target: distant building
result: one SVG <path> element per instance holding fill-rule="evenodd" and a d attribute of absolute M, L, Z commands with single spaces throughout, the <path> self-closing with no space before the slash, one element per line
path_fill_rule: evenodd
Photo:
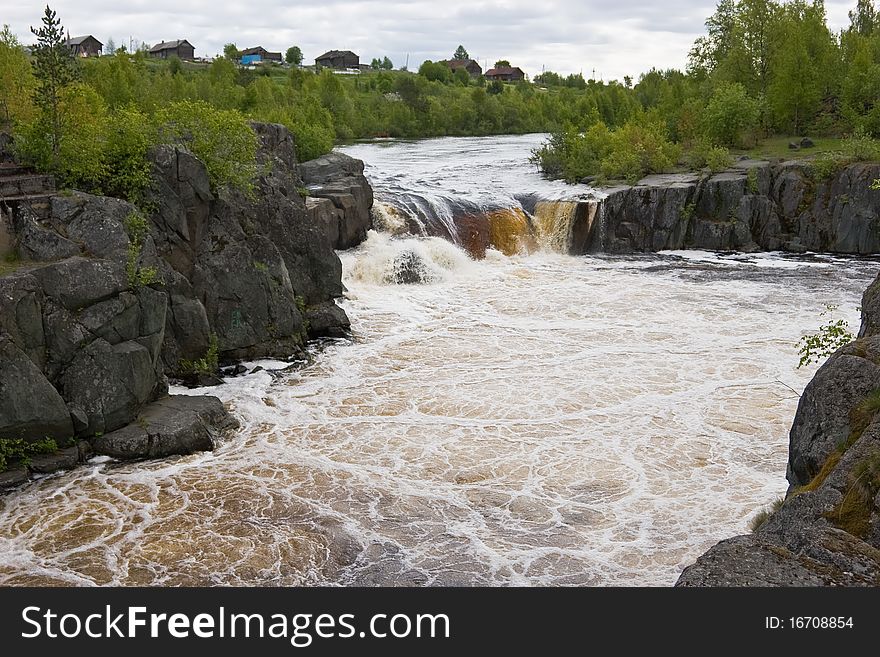
<path fill-rule="evenodd" d="M 240 52 L 241 65 L 245 65 L 259 63 L 268 61 L 282 63 L 282 54 L 279 52 L 271 52 L 260 46 L 251 48 L 248 48 Z"/>
<path fill-rule="evenodd" d="M 160 43 L 152 47 L 149 52 L 151 57 L 166 59 L 175 56 L 182 60 L 194 60 L 194 46 L 184 39 Z"/>
<path fill-rule="evenodd" d="M 67 39 L 64 43 L 71 51 L 73 55 L 81 57 L 97 57 L 102 54 L 103 44 L 91 35 L 87 35 Z"/>
<path fill-rule="evenodd" d="M 349 69 L 359 69 L 359 56 L 351 51 L 345 50 L 346 51 L 331 50 L 316 58 L 316 68 Z"/>
<path fill-rule="evenodd" d="M 485 77 L 490 80 L 496 80 L 506 82 L 520 81 L 525 79 L 525 73 L 518 67 L 497 67 L 486 72 Z"/>
<path fill-rule="evenodd" d="M 476 78 L 482 75 L 482 68 L 474 59 L 453 59 L 445 62 L 450 69 L 454 73 L 458 70 L 465 69 L 472 78 Z"/>

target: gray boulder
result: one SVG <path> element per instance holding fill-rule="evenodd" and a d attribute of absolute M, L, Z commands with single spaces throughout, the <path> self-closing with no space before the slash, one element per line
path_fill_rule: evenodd
<path fill-rule="evenodd" d="M 330 200 L 339 211 L 338 218 L 338 228 L 328 233 L 337 235 L 332 248 L 341 249 L 353 248 L 365 240 L 367 232 L 372 226 L 371 210 L 373 203 L 372 189 L 363 174 L 364 168 L 363 162 L 341 153 L 331 153 L 299 165 L 299 173 L 312 196 Z"/>
<path fill-rule="evenodd" d="M 14 344 L 9 336 L 0 334 L 0 438 L 20 438 L 30 441 L 36 441 L 49 437 L 73 437 L 73 428 L 70 415 L 63 399 L 30 358 Z"/>
<path fill-rule="evenodd" d="M 97 453 L 123 459 L 156 458 L 213 450 L 217 439 L 225 431 L 236 428 L 240 425 L 225 409 L 216 397 L 173 396 L 161 399 L 144 408 L 135 422 L 123 428 L 93 439 L 90 443 Z"/>

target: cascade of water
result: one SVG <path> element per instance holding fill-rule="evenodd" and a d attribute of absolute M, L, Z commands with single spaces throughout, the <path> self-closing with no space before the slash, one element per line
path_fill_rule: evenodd
<path fill-rule="evenodd" d="M 539 201 L 536 205 L 534 221 L 538 242 L 545 250 L 561 253 L 569 253 L 571 248 L 574 224 L 578 209 L 578 203 L 569 201 Z"/>

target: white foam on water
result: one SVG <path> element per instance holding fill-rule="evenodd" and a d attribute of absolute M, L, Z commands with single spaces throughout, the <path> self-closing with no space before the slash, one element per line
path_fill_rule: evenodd
<path fill-rule="evenodd" d="M 862 261 L 842 261 L 821 270 L 807 263 L 796 269 L 764 267 L 777 256 L 738 261 L 692 263 L 665 256 L 573 258 L 551 253 L 506 258 L 494 251 L 478 263 L 442 240 L 396 240 L 374 233 L 362 248 L 342 255 L 354 336 L 315 352 L 312 366 L 278 376 L 260 371 L 209 390 L 229 405 L 243 426 L 212 453 L 155 462 L 96 463 L 43 480 L 0 500 L 0 584 L 294 585 L 327 584 L 671 585 L 685 566 L 716 541 L 746 531 L 750 517 L 786 490 L 787 436 L 801 390 L 816 369 L 797 370 L 797 339 L 820 324 L 826 304 L 837 305 L 855 327 L 859 297 L 877 267 Z M 439 275 L 428 285 L 387 285 L 387 263 L 403 250 L 416 251 Z"/>
<path fill-rule="evenodd" d="M 463 273 L 472 265 L 472 261 L 462 250 L 445 240 L 438 238 L 412 238 L 396 239 L 385 233 L 370 231 L 364 244 L 350 252 L 341 255 L 350 279 L 355 282 L 371 285 L 384 285 L 394 283 L 400 256 L 407 256 L 408 261 L 416 261 L 421 269 L 425 284 L 445 281 L 454 272 Z"/>

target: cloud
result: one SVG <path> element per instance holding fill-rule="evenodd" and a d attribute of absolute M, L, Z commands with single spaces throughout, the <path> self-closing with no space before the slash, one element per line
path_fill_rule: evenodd
<path fill-rule="evenodd" d="M 57 0 L 51 4 L 72 35 L 92 34 L 105 43 L 111 36 L 118 45 L 133 39 L 150 43 L 187 37 L 195 46 L 197 56 L 209 57 L 221 52 L 224 44 L 232 41 L 241 48 L 257 45 L 283 51 L 293 44 L 301 46 L 307 61 L 330 49 L 352 49 L 365 61 L 388 55 L 398 67 L 409 60 L 411 70 L 427 59 L 449 58 L 457 46 L 462 43 L 476 59 L 491 66 L 497 59 L 507 59 L 533 76 L 545 68 L 565 74 L 582 71 L 608 80 L 637 75 L 651 68 L 683 68 L 692 42 L 702 33 L 704 20 L 715 10 L 713 0 L 671 0 L 652 4 L 639 0 L 554 0 L 434 1 L 324 0 L 320 3 L 284 0 L 261 0 L 255 3 L 227 3 L 211 0 Z M 30 43 L 29 25 L 38 26 L 42 13 L 36 4 L 17 3 L 4 9 L 3 19 L 24 42 Z M 832 0 L 826 3 L 830 24 L 837 29 L 847 24 L 847 13 L 856 0 Z"/>

